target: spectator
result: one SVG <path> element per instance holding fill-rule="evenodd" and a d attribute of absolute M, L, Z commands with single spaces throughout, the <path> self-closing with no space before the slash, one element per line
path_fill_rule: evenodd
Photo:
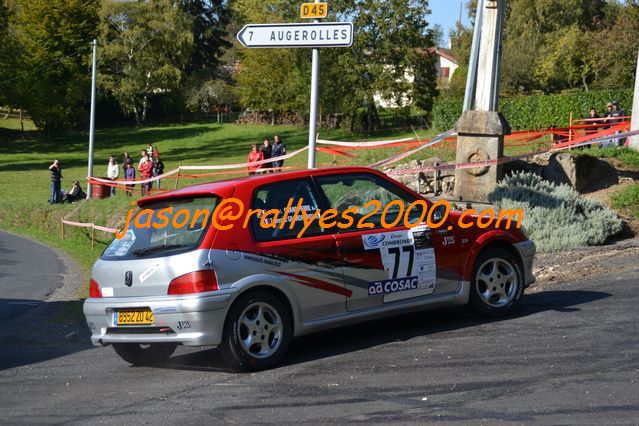
<path fill-rule="evenodd" d="M 124 168 L 125 166 L 125 176 L 126 180 L 134 180 L 135 178 L 135 168 L 129 163 L 125 163 Z M 127 196 L 132 196 L 133 189 L 135 185 L 136 184 L 127 184 Z"/>
<path fill-rule="evenodd" d="M 264 139 L 262 146 L 260 148 L 261 153 L 262 151 L 263 159 L 266 160 L 271 158 L 271 152 L 272 148 L 268 139 Z M 269 172 L 271 171 L 272 163 L 268 162 L 270 163 L 264 163 L 261 167 L 265 172 Z"/>
<path fill-rule="evenodd" d="M 258 150 L 256 144 L 251 145 L 251 150 L 248 156 L 248 162 L 251 163 L 262 161 L 264 158 L 262 151 Z M 259 165 L 248 165 L 248 175 L 252 175 L 256 174 L 256 170 L 257 170 L 262 166 L 258 164 Z"/>
<path fill-rule="evenodd" d="M 271 158 L 282 156 L 286 154 L 286 146 L 281 140 L 280 135 L 274 135 L 274 144 L 271 150 Z M 281 171 L 285 160 L 278 160 L 271 163 L 273 168 Z"/>
<path fill-rule="evenodd" d="M 130 156 L 128 152 L 124 152 L 123 155 L 123 159 L 122 161 L 123 173 L 126 169 L 126 165 L 127 163 L 131 165 L 133 164 L 133 160 Z"/>
<path fill-rule="evenodd" d="M 51 185 L 51 193 L 49 203 L 51 205 L 61 202 L 61 188 L 62 172 L 59 160 L 55 159 L 53 163 L 48 167 L 51 172 L 51 179 L 50 177 Z"/>
<path fill-rule="evenodd" d="M 145 150 L 143 157 L 140 162 L 138 169 L 140 173 L 141 179 L 147 179 L 152 177 L 152 171 L 153 163 L 149 159 Z M 146 195 L 150 191 L 151 187 L 151 182 L 145 182 L 141 184 L 141 192 L 142 196 Z"/>
<path fill-rule="evenodd" d="M 156 147 L 155 149 L 150 142 L 146 149 L 149 159 L 153 159 L 155 156 L 159 156 L 159 153 Z"/>
<path fill-rule="evenodd" d="M 613 118 L 612 123 L 614 124 L 623 122 L 623 118 L 626 114 L 624 110 L 619 107 L 619 102 L 615 100 L 612 102 L 613 108 L 612 113 L 611 111 L 610 117 Z M 613 141 L 612 144 L 614 146 L 621 146 L 625 143 L 625 138 L 621 138 Z M 621 133 L 620 131 L 616 131 L 615 134 Z"/>
<path fill-rule="evenodd" d="M 590 107 L 589 114 L 585 122 L 589 127 L 586 128 L 585 133 L 587 135 L 593 135 L 599 131 L 599 127 L 597 126 L 601 124 L 600 116 L 599 116 L 595 107 Z M 590 144 L 583 146 L 586 148 L 590 148 L 591 146 Z"/>
<path fill-rule="evenodd" d="M 154 157 L 152 171 L 152 176 L 155 177 L 162 175 L 164 172 L 164 165 L 162 161 L 160 160 L 159 155 L 159 154 Z M 158 179 L 157 182 L 157 187 L 159 190 L 160 186 L 160 179 Z"/>
<path fill-rule="evenodd" d="M 119 175 L 119 167 L 114 157 L 110 155 L 109 160 L 109 162 L 107 170 L 107 176 L 111 181 L 115 181 Z M 115 195 L 116 191 L 115 190 L 115 186 L 111 186 L 111 196 Z"/>
<path fill-rule="evenodd" d="M 72 203 L 80 200 L 86 198 L 86 194 L 85 194 L 80 186 L 79 181 L 75 180 L 77 181 L 73 181 L 72 187 L 69 191 L 65 193 L 62 199 L 61 203 L 66 203 L 64 202 Z"/>
<path fill-rule="evenodd" d="M 138 168 L 144 161 L 148 161 L 150 158 L 148 155 L 146 150 L 140 150 L 142 151 L 140 153 L 141 157 L 139 161 Z"/>

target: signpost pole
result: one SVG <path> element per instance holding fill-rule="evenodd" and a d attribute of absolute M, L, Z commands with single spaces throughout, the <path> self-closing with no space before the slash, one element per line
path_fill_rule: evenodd
<path fill-rule="evenodd" d="M 89 146 L 88 169 L 88 177 L 93 176 L 93 158 L 94 142 L 95 120 L 95 109 L 96 87 L 97 61 L 97 40 L 94 39 L 92 44 L 93 46 L 92 74 L 91 97 L 90 123 L 89 134 Z M 89 181 L 87 184 L 87 198 L 91 198 L 92 194 L 92 186 Z"/>
<path fill-rule="evenodd" d="M 308 169 L 315 169 L 316 140 L 317 110 L 318 106 L 319 78 L 319 48 L 312 48 L 312 67 L 311 82 L 310 105 L 309 123 L 308 146 Z M 315 4 L 319 2 L 319 0 L 315 0 Z M 318 23 L 318 20 L 314 20 L 314 23 Z"/>

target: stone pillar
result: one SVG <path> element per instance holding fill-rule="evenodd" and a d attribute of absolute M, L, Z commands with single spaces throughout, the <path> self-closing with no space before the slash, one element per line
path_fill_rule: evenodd
<path fill-rule="evenodd" d="M 457 141 L 456 163 L 479 162 L 503 157 L 504 135 L 510 134 L 510 126 L 501 114 L 493 111 L 480 111 L 470 110 L 464 112 L 455 125 L 455 130 L 458 134 Z M 467 169 L 457 169 L 455 173 L 455 199 L 486 202 L 487 196 L 494 188 L 497 181 L 503 178 L 502 168 L 501 164 Z"/>
<path fill-rule="evenodd" d="M 475 109 L 464 111 L 454 128 L 458 135 L 457 141 L 456 164 L 496 159 L 503 156 L 504 135 L 510 134 L 510 126 L 502 115 L 498 113 L 498 96 L 502 25 L 504 10 L 504 0 L 484 0 L 483 20 L 476 24 L 481 24 L 481 33 L 475 99 Z M 503 178 L 501 166 L 494 165 L 469 169 L 457 169 L 455 173 L 455 198 L 465 200 L 487 202 L 487 196 L 494 188 L 497 181 Z M 465 90 L 474 90 L 471 86 Z"/>

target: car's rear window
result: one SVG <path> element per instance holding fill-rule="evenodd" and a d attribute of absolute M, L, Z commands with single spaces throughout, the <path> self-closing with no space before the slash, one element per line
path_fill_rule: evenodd
<path fill-rule="evenodd" d="M 121 260 L 165 256 L 187 251 L 197 248 L 210 224 L 212 214 L 219 200 L 217 197 L 205 197 L 201 198 L 177 199 L 147 205 L 133 214 L 126 229 L 124 236 L 113 240 L 100 257 L 106 260 Z"/>

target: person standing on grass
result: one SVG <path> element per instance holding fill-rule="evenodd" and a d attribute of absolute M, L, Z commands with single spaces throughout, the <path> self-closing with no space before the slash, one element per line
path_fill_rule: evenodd
<path fill-rule="evenodd" d="M 282 156 L 286 154 L 286 145 L 282 141 L 279 135 L 274 135 L 274 144 L 271 150 L 271 158 Z M 282 171 L 283 163 L 284 165 L 284 160 L 278 160 L 271 163 L 273 168 L 278 171 Z"/>
<path fill-rule="evenodd" d="M 271 158 L 271 156 L 272 148 L 268 139 L 264 139 L 262 146 L 260 148 L 261 153 L 262 151 L 263 159 L 266 160 Z M 268 162 L 270 163 L 264 163 L 261 167 L 264 171 L 265 172 L 271 172 L 272 170 L 272 163 Z"/>
<path fill-rule="evenodd" d="M 133 164 L 133 160 L 130 156 L 128 152 L 124 152 L 123 155 L 122 165 L 123 169 L 123 174 L 125 174 L 126 169 L 126 165 L 127 163 L 131 165 Z"/>
<path fill-rule="evenodd" d="M 142 179 L 152 178 L 152 171 L 153 163 L 149 159 L 147 154 L 144 150 L 144 154 L 139 165 L 138 170 Z M 145 182 L 141 184 L 141 192 L 142 196 L 146 195 L 150 191 L 151 187 L 151 182 Z"/>
<path fill-rule="evenodd" d="M 50 177 L 51 184 L 51 193 L 49 203 L 51 205 L 61 202 L 61 189 L 62 171 L 61 166 L 59 160 L 55 159 L 51 165 L 48 167 L 51 172 L 51 179 Z"/>
<path fill-rule="evenodd" d="M 162 161 L 161 160 L 160 161 L 159 154 L 154 157 L 153 162 L 152 172 L 152 176 L 155 177 L 162 175 L 164 172 L 164 165 Z M 160 179 L 158 179 L 157 182 L 157 187 L 159 190 L 160 186 Z"/>
<path fill-rule="evenodd" d="M 125 176 L 126 180 L 134 180 L 135 178 L 135 169 L 131 163 L 126 163 L 124 164 L 125 170 Z M 127 196 L 132 196 L 133 189 L 135 185 L 136 184 L 127 184 Z"/>
<path fill-rule="evenodd" d="M 248 155 L 248 162 L 251 163 L 262 161 L 264 158 L 262 151 L 258 150 L 256 144 L 251 145 L 251 150 Z M 248 172 L 249 176 L 251 175 L 255 175 L 257 170 L 262 166 L 260 165 L 248 165 Z"/>
<path fill-rule="evenodd" d="M 114 157 L 110 155 L 109 160 L 109 162 L 107 170 L 107 176 L 111 181 L 115 181 L 119 175 L 119 167 Z M 116 192 L 115 190 L 115 186 L 111 186 L 111 195 L 114 196 Z"/>

